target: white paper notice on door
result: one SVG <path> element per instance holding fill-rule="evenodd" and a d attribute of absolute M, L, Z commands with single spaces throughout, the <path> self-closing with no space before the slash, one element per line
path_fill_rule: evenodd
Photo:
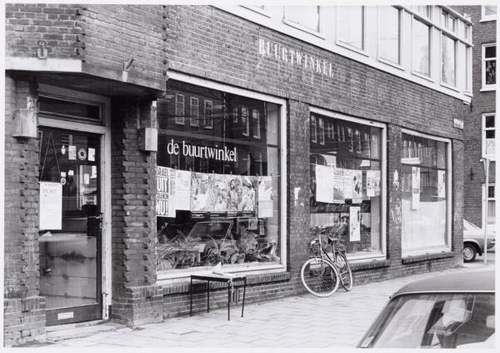
<path fill-rule="evenodd" d="M 40 230 L 62 230 L 62 184 L 58 182 L 40 182 L 40 201 L 39 224 Z"/>
<path fill-rule="evenodd" d="M 334 169 L 330 167 L 316 164 L 315 166 L 316 180 L 316 201 L 319 202 L 329 203 L 333 203 L 334 199 Z"/>

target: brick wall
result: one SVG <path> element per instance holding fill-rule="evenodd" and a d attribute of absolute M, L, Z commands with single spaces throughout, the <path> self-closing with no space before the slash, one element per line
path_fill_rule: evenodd
<path fill-rule="evenodd" d="M 4 312 L 4 336 L 6 344 L 26 341 L 43 332 L 45 318 L 43 310 L 44 304 L 43 298 L 38 297 L 39 293 L 39 273 L 38 222 L 39 200 L 38 168 L 39 164 L 39 139 L 12 138 L 15 127 L 13 118 L 17 108 L 26 108 L 28 96 L 36 99 L 36 84 L 25 77 L 13 77 L 7 74 L 5 90 L 5 170 L 10 172 L 5 172 L 5 229 L 4 286 L 5 305 Z"/>
<path fill-rule="evenodd" d="M 495 113 L 495 91 L 481 92 L 482 78 L 482 45 L 484 44 L 496 42 L 496 21 L 480 22 L 481 16 L 481 6 L 463 6 L 458 8 L 459 11 L 471 15 L 471 19 L 473 23 L 472 39 L 474 45 L 472 54 L 473 58 L 473 96 L 471 108 L 467 113 L 464 124 L 465 145 L 464 154 L 464 215 L 465 219 L 482 228 L 482 186 L 485 180 L 482 163 L 479 162 L 482 155 L 482 113 Z M 495 163 L 491 163 L 489 175 L 491 184 L 495 182 Z"/>

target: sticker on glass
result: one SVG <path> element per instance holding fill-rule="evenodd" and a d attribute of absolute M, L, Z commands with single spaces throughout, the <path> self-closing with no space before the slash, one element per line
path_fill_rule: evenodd
<path fill-rule="evenodd" d="M 95 161 L 95 149 L 93 148 L 88 148 L 88 160 L 91 161 Z"/>
<path fill-rule="evenodd" d="M 92 165 L 91 168 L 91 176 L 89 176 L 93 179 L 97 178 L 97 167 L 94 165 Z"/>
<path fill-rule="evenodd" d="M 62 145 L 61 150 L 61 154 L 64 155 L 66 154 L 66 149 L 65 145 Z"/>
<path fill-rule="evenodd" d="M 71 160 L 76 160 L 76 146 L 74 145 L 69 145 L 68 148 L 68 159 Z"/>
<path fill-rule="evenodd" d="M 78 158 L 81 160 L 85 160 L 87 158 L 87 154 L 86 149 L 82 148 L 81 147 L 78 151 Z"/>
<path fill-rule="evenodd" d="M 74 170 L 68 170 L 68 176 L 74 176 Z"/>
<path fill-rule="evenodd" d="M 61 177 L 65 178 L 66 176 L 66 172 L 63 171 L 59 174 L 61 174 Z"/>
<path fill-rule="evenodd" d="M 84 177 L 84 185 L 89 185 L 90 181 L 90 175 L 87 173 L 85 173 L 83 177 Z"/>

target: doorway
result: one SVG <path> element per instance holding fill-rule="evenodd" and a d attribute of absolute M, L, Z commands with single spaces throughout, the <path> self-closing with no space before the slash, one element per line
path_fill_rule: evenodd
<path fill-rule="evenodd" d="M 40 286 L 40 295 L 46 297 L 46 326 L 102 319 L 102 263 L 101 258 L 102 250 L 102 210 L 101 197 L 102 189 L 100 172 L 101 158 L 101 135 L 49 127 L 39 127 L 40 141 L 40 164 L 39 168 L 40 192 L 40 234 L 39 238 Z"/>

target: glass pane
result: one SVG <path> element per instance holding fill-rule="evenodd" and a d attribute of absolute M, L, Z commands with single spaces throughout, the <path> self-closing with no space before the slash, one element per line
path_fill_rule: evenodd
<path fill-rule="evenodd" d="M 208 266 L 221 262 L 227 266 L 250 263 L 256 266 L 263 262 L 280 263 L 279 192 L 280 179 L 279 140 L 279 106 L 269 103 L 170 80 L 167 87 L 169 95 L 159 103 L 158 115 L 160 128 L 158 137 L 157 170 L 157 212 L 159 271 Z M 168 98 L 180 92 L 188 99 L 195 97 L 201 102 L 210 102 L 211 128 L 171 125 L 172 112 Z"/>
<path fill-rule="evenodd" d="M 363 34 L 363 6 L 339 6 L 337 9 L 339 13 L 338 17 L 342 22 L 338 27 L 338 36 L 339 40 L 347 44 L 360 49 L 364 49 Z"/>
<path fill-rule="evenodd" d="M 40 294 L 46 297 L 47 308 L 71 307 L 97 303 L 97 240 L 100 234 L 98 217 L 100 212 L 99 199 L 99 137 L 70 131 L 47 128 L 41 128 L 40 185 L 40 234 L 39 238 L 40 254 Z M 53 192 L 57 188 L 59 193 Z"/>
<path fill-rule="evenodd" d="M 488 198 L 494 198 L 495 196 L 495 186 L 488 186 Z"/>
<path fill-rule="evenodd" d="M 491 85 L 496 84 L 496 60 L 489 60 L 485 62 L 485 84 L 487 85 Z"/>
<path fill-rule="evenodd" d="M 326 126 L 331 126 L 332 134 L 327 134 L 324 145 L 315 144 L 311 138 L 310 157 L 311 189 L 311 237 L 319 229 L 324 229 L 340 237 L 349 254 L 372 254 L 381 252 L 381 163 L 379 159 L 381 146 L 381 129 L 365 125 L 328 117 L 319 117 L 313 116 L 310 121 L 323 121 Z"/>
<path fill-rule="evenodd" d="M 451 38 L 447 36 L 443 35 L 442 46 L 443 44 L 442 53 L 442 81 L 448 84 L 455 85 L 455 41 Z"/>
<path fill-rule="evenodd" d="M 485 47 L 485 58 L 495 58 L 496 56 L 496 46 L 487 46 L 489 47 Z"/>
<path fill-rule="evenodd" d="M 285 6 L 285 18 L 288 20 L 298 24 L 314 31 L 318 31 L 319 19 L 319 6 Z"/>
<path fill-rule="evenodd" d="M 495 137 L 495 130 L 486 130 L 486 138 L 489 139 L 494 139 Z"/>
<path fill-rule="evenodd" d="M 488 203 L 488 224 L 495 224 L 496 222 L 495 216 L 496 212 L 495 207 L 495 201 L 493 200 L 489 200 Z"/>
<path fill-rule="evenodd" d="M 484 10 L 484 15 L 487 16 L 496 16 L 497 12 L 497 6 L 483 6 Z"/>
<path fill-rule="evenodd" d="M 384 7 L 379 7 L 379 22 L 381 27 L 380 30 L 379 46 L 380 52 L 380 57 L 387 59 L 395 63 L 399 63 L 399 10 L 390 6 L 386 6 Z"/>
<path fill-rule="evenodd" d="M 413 65 L 414 65 L 413 69 L 417 72 L 426 75 L 430 75 L 430 57 L 429 52 L 430 48 L 429 44 L 430 32 L 429 26 L 419 21 L 415 20 L 413 23 L 413 41 L 414 45 L 413 50 Z"/>
<path fill-rule="evenodd" d="M 63 101 L 64 100 L 53 99 L 41 96 L 39 99 L 39 111 L 42 113 L 48 113 L 65 117 L 82 118 L 80 119 L 90 120 L 101 121 L 101 110 L 99 106 L 87 104 Z"/>
<path fill-rule="evenodd" d="M 485 127 L 488 128 L 494 128 L 495 126 L 495 117 L 494 115 L 490 115 L 485 117 Z"/>

